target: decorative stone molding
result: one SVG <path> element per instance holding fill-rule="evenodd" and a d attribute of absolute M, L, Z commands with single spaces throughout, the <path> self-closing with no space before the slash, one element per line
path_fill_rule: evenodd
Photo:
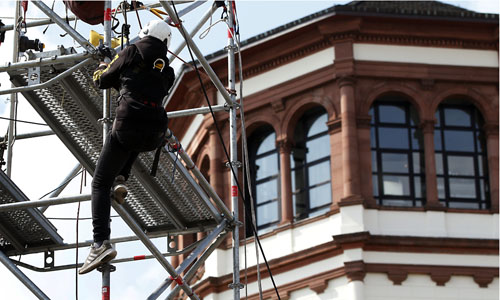
<path fill-rule="evenodd" d="M 365 201 L 364 202 L 364 197 L 360 195 L 349 195 L 351 196 L 344 197 L 338 202 L 338 206 L 340 207 L 356 205 L 363 205 Z"/>
<path fill-rule="evenodd" d="M 366 274 L 365 268 L 365 264 L 364 262 L 360 260 L 361 261 L 344 262 L 344 269 L 349 282 L 356 281 L 363 281 L 364 278 Z"/>
<path fill-rule="evenodd" d="M 354 85 L 356 81 L 355 77 L 351 76 L 342 76 L 337 79 L 337 81 L 338 87 L 341 88 L 345 86 L 352 86 Z"/>
<path fill-rule="evenodd" d="M 430 78 L 425 78 L 420 80 L 420 83 L 423 90 L 432 90 L 435 84 L 435 80 Z"/>
<path fill-rule="evenodd" d="M 367 115 L 363 116 L 357 116 L 356 121 L 356 125 L 358 129 L 369 129 L 371 126 L 371 121 L 372 117 L 370 115 Z"/>
<path fill-rule="evenodd" d="M 337 133 L 341 131 L 341 120 L 340 118 L 336 118 L 338 119 L 330 120 L 326 123 L 328 127 L 328 130 L 329 134 L 333 134 Z"/>
<path fill-rule="evenodd" d="M 447 270 L 433 270 L 435 271 L 431 271 L 430 278 L 439 286 L 445 286 L 446 282 L 448 282 L 449 281 L 451 277 L 451 273 L 446 271 Z"/>
<path fill-rule="evenodd" d="M 436 120 L 421 120 L 419 126 L 422 131 L 423 135 L 424 134 L 434 133 L 436 122 L 437 124 Z"/>
<path fill-rule="evenodd" d="M 274 112 L 277 113 L 284 110 L 285 109 L 284 100 L 282 99 L 278 99 L 276 100 L 271 102 L 271 105 Z"/>
<path fill-rule="evenodd" d="M 324 290 L 328 287 L 328 283 L 327 280 L 320 280 L 309 284 L 309 288 L 315 292 L 316 294 L 320 294 L 324 292 Z"/>
<path fill-rule="evenodd" d="M 281 153 L 286 153 L 290 154 L 292 150 L 294 145 L 293 144 L 288 138 L 284 138 L 286 139 L 280 139 L 276 141 L 276 146 L 278 149 L 280 154 Z"/>
<path fill-rule="evenodd" d="M 401 285 L 403 281 L 405 281 L 406 280 L 408 276 L 408 272 L 404 270 L 389 270 L 387 274 L 388 278 L 392 281 L 394 285 Z"/>

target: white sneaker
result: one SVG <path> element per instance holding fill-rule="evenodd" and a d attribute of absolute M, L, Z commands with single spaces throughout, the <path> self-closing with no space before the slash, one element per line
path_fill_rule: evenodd
<path fill-rule="evenodd" d="M 94 243 L 91 247 L 91 250 L 86 260 L 83 265 L 78 272 L 81 275 L 85 274 L 95 269 L 101 265 L 110 261 L 117 256 L 117 252 L 110 243 L 109 240 L 105 240 L 100 247 L 96 248 Z"/>

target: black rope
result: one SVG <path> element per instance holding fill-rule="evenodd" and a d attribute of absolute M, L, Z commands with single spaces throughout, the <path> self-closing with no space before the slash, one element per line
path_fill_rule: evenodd
<path fill-rule="evenodd" d="M 12 121 L 23 123 L 25 123 L 37 125 L 47 126 L 49 125 L 41 123 L 29 121 L 19 120 L 15 118 L 0 117 L 0 119 Z"/>
<path fill-rule="evenodd" d="M 199 71 L 195 64 L 195 60 L 190 47 L 185 36 L 184 30 L 180 30 L 186 42 L 187 47 L 198 78 L 206 101 L 213 119 L 215 127 L 218 133 L 219 138 L 223 147 L 224 152 L 229 163 L 232 173 L 234 177 L 239 190 L 243 191 L 239 183 L 237 174 L 234 170 L 231 160 L 222 136 L 221 131 L 216 121 L 215 115 L 213 111 L 205 88 Z M 281 300 L 280 296 L 273 277 L 271 270 L 259 239 L 257 233 L 256 229 L 252 222 L 250 222 L 252 231 L 255 233 L 255 239 L 263 256 L 264 261 L 265 263 L 276 293 L 278 300 Z M 241 192 L 239 194 L 243 201 L 245 214 L 246 214 L 247 218 L 251 219 L 251 215 L 245 204 L 246 202 L 245 196 Z M 175 13 L 178 20 L 180 20 L 174 3 L 170 1 L 173 7 Z"/>

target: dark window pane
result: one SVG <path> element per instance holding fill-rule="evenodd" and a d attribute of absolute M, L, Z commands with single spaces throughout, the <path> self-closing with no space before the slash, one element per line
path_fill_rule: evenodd
<path fill-rule="evenodd" d="M 449 155 L 447 158 L 448 166 L 448 175 L 461 176 L 473 176 L 475 175 L 474 166 L 474 161 L 473 157 L 465 156 L 453 156 Z"/>
<path fill-rule="evenodd" d="M 408 134 L 408 130 L 404 128 L 394 128 L 380 127 L 378 132 L 379 134 L 379 138 L 380 148 L 403 149 L 408 149 L 409 147 Z"/>
<path fill-rule="evenodd" d="M 255 161 L 257 171 L 256 176 L 256 180 L 258 180 L 270 176 L 278 174 L 278 157 L 276 153 L 274 153 L 261 158 L 260 158 Z"/>
<path fill-rule="evenodd" d="M 412 148 L 415 150 L 423 149 L 423 135 L 421 130 L 419 129 L 413 129 L 411 130 L 412 140 L 411 138 L 412 144 Z"/>
<path fill-rule="evenodd" d="M 425 182 L 423 182 L 421 177 L 419 176 L 415 176 L 414 179 L 415 196 L 416 198 L 420 198 L 425 197 Z"/>
<path fill-rule="evenodd" d="M 435 156 L 436 170 L 436 174 L 439 175 L 443 175 L 444 173 L 443 162 L 443 158 L 442 154 L 438 153 L 436 153 Z"/>
<path fill-rule="evenodd" d="M 440 112 L 440 110 L 437 110 L 435 114 L 436 124 L 435 126 L 437 127 L 441 127 Z"/>
<path fill-rule="evenodd" d="M 375 127 L 371 127 L 370 132 L 370 142 L 371 148 L 376 148 L 376 129 Z"/>
<path fill-rule="evenodd" d="M 438 177 L 437 180 L 438 198 L 440 199 L 444 199 L 446 198 L 445 193 L 445 187 L 444 178 L 440 177 Z"/>
<path fill-rule="evenodd" d="M 307 142 L 306 146 L 308 150 L 306 155 L 306 159 L 308 163 L 310 163 L 318 159 L 323 158 L 327 156 L 330 156 L 330 152 L 329 135 L 324 135 L 322 136 L 314 139 Z"/>
<path fill-rule="evenodd" d="M 424 168 L 423 161 L 421 161 L 420 157 L 421 157 L 420 153 L 416 152 L 415 152 L 412 154 L 413 158 L 413 173 L 417 174 L 421 173 L 425 173 L 422 171 Z"/>
<path fill-rule="evenodd" d="M 459 126 L 470 127 L 471 125 L 471 117 L 470 112 L 468 109 L 464 108 L 465 109 L 459 108 L 444 108 L 445 120 L 445 125 L 448 126 Z"/>
<path fill-rule="evenodd" d="M 418 114 L 414 107 L 411 104 L 409 109 L 410 113 L 410 124 L 411 126 L 415 126 L 419 125 L 419 119 Z"/>
<path fill-rule="evenodd" d="M 445 139 L 445 149 L 448 151 L 453 151 L 474 152 L 474 142 L 473 133 L 468 131 L 445 130 L 444 135 Z"/>
<path fill-rule="evenodd" d="M 371 151 L 372 165 L 372 172 L 377 172 L 378 167 L 377 164 L 376 151 Z"/>
<path fill-rule="evenodd" d="M 408 196 L 410 195 L 409 181 L 409 177 L 407 176 L 383 176 L 383 185 L 384 193 L 385 195 Z"/>
<path fill-rule="evenodd" d="M 330 180 L 330 161 L 326 161 L 319 164 L 310 167 L 308 170 L 309 185 L 311 186 Z"/>
<path fill-rule="evenodd" d="M 376 175 L 372 175 L 373 192 L 373 194 L 376 198 L 377 197 L 379 196 L 378 185 L 378 176 Z"/>
<path fill-rule="evenodd" d="M 486 140 L 483 133 L 482 132 L 478 132 L 476 133 L 476 137 L 477 143 L 476 141 L 477 147 L 477 151 L 479 152 L 483 152 L 485 148 L 486 150 L 486 146 L 485 144 Z"/>
<path fill-rule="evenodd" d="M 331 209 L 328 206 L 321 209 L 317 209 L 319 210 L 313 212 L 309 214 L 309 217 L 312 217 L 320 215 L 325 213 L 329 211 Z"/>
<path fill-rule="evenodd" d="M 486 192 L 487 188 L 485 184 L 485 182 L 482 178 L 480 181 L 479 179 L 480 192 L 480 196 L 482 201 L 486 200 Z"/>
<path fill-rule="evenodd" d="M 312 209 L 331 203 L 331 185 L 329 184 L 325 184 L 311 189 L 310 192 L 310 208 Z"/>
<path fill-rule="evenodd" d="M 379 110 L 379 118 L 380 122 L 387 123 L 395 123 L 402 124 L 406 123 L 406 121 L 405 110 L 403 106 L 389 105 L 380 105 L 378 106 Z"/>
<path fill-rule="evenodd" d="M 277 179 L 272 179 L 272 180 L 261 183 L 256 185 L 256 191 L 257 195 L 256 196 L 256 200 L 257 204 L 262 203 L 266 201 L 278 198 L 277 181 Z"/>
<path fill-rule="evenodd" d="M 369 115 L 371 116 L 371 120 L 370 124 L 374 124 L 375 122 L 375 115 L 373 106 L 372 106 L 369 111 Z"/>
<path fill-rule="evenodd" d="M 450 201 L 449 203 L 449 207 L 452 208 L 471 209 L 479 209 L 479 203 L 471 202 L 456 202 Z"/>
<path fill-rule="evenodd" d="M 395 200 L 391 199 L 389 200 L 383 200 L 382 203 L 385 206 L 394 206 L 409 207 L 413 206 L 413 205 L 412 201 L 406 200 Z"/>
<path fill-rule="evenodd" d="M 486 163 L 485 165 L 486 159 L 483 158 L 483 155 L 478 155 L 478 169 L 479 173 L 478 175 L 482 177 L 483 176 L 485 176 L 484 171 L 485 167 L 486 169 L 487 167 Z"/>
<path fill-rule="evenodd" d="M 442 150 L 442 144 L 441 135 L 441 131 L 439 130 L 435 130 L 434 133 L 434 144 L 435 150 L 440 151 Z"/>
<path fill-rule="evenodd" d="M 406 154 L 388 153 L 382 153 L 382 166 L 383 172 L 398 173 L 409 173 L 408 162 L 408 155 Z"/>
<path fill-rule="evenodd" d="M 453 198 L 476 198 L 476 192 L 475 181 L 472 179 L 450 178 L 449 177 L 450 191 L 450 196 Z"/>
<path fill-rule="evenodd" d="M 278 203 L 279 202 L 276 201 L 263 205 L 257 207 L 257 226 L 260 226 L 278 221 Z"/>
<path fill-rule="evenodd" d="M 263 140 L 258 148 L 257 153 L 257 155 L 276 149 L 276 145 L 275 140 L 276 140 L 275 133 L 273 132 L 270 134 Z"/>
<path fill-rule="evenodd" d="M 325 113 L 317 118 L 311 126 L 307 135 L 308 137 L 327 131 L 328 129 L 326 124 L 327 120 L 327 114 Z"/>

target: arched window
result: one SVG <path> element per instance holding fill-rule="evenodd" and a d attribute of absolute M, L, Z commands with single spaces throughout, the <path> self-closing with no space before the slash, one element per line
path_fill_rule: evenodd
<path fill-rule="evenodd" d="M 261 233 L 270 229 L 277 225 L 280 220 L 280 207 L 279 198 L 280 200 L 279 159 L 278 152 L 276 148 L 276 134 L 271 126 L 263 126 L 251 136 L 248 143 L 249 149 L 250 170 L 252 179 L 252 190 L 254 197 L 254 202 L 256 214 L 256 220 L 257 230 Z"/>
<path fill-rule="evenodd" d="M 373 195 L 378 204 L 388 206 L 422 206 L 425 198 L 425 191 L 423 143 L 423 137 L 419 125 L 419 118 L 413 106 L 399 97 L 385 97 L 374 102 L 370 111 L 371 117 L 371 143 Z"/>
<path fill-rule="evenodd" d="M 326 123 L 328 118 L 326 112 L 323 108 L 319 107 L 305 113 L 296 126 L 294 139 L 295 145 L 291 154 L 292 186 L 295 219 L 302 219 L 314 216 L 328 211 L 331 203 L 330 149 L 328 130 Z"/>
<path fill-rule="evenodd" d="M 484 121 L 478 110 L 471 104 L 463 100 L 458 99 L 446 101 L 439 105 L 436 115 L 437 122 L 435 126 L 434 137 L 436 161 L 436 169 L 438 185 L 438 197 L 446 207 L 457 208 L 484 209 L 489 208 L 488 171 L 485 138 L 482 128 Z"/>

